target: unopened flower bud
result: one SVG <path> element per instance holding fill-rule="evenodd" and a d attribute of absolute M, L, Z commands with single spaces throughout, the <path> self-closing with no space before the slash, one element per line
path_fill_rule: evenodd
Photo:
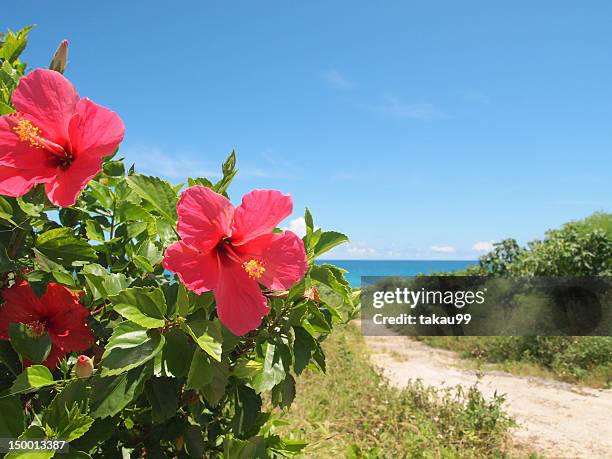
<path fill-rule="evenodd" d="M 85 355 L 80 355 L 77 360 L 75 368 L 75 372 L 78 378 L 87 378 L 91 376 L 93 372 L 94 368 L 93 360 L 89 357 Z"/>
<path fill-rule="evenodd" d="M 66 67 L 68 50 L 68 40 L 63 40 L 58 47 L 51 61 L 49 68 L 63 74 Z"/>

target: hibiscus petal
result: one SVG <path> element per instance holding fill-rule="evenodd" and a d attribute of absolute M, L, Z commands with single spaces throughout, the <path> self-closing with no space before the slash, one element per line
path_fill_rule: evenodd
<path fill-rule="evenodd" d="M 38 175 L 36 171 L 24 170 L 10 167 L 0 166 L 0 195 L 4 195 L 14 197 L 22 196 L 28 192 L 33 186 L 44 181 Z"/>
<path fill-rule="evenodd" d="M 93 102 L 87 98 L 83 98 L 76 104 L 76 111 L 69 124 L 69 133 L 71 146 L 72 150 L 78 154 L 84 154 L 101 157 L 107 156 L 113 153 L 119 144 L 123 139 L 125 131 L 125 127 L 123 122 L 119 116 L 114 112 Z"/>
<path fill-rule="evenodd" d="M 166 250 L 164 255 L 163 264 L 164 268 L 178 275 L 182 282 L 186 285 L 188 289 L 198 294 L 212 290 L 217 286 L 219 268 L 217 256 L 215 252 L 203 253 L 189 246 L 181 241 L 180 241 L 169 246 Z"/>
<path fill-rule="evenodd" d="M 249 278 L 239 264 L 226 261 L 220 271 L 219 280 L 215 293 L 218 315 L 222 323 L 236 336 L 241 336 L 259 327 L 264 316 L 268 314 L 269 310 L 266 299 L 261 292 L 257 283 Z"/>
<path fill-rule="evenodd" d="M 273 290 L 281 290 L 288 289 L 294 284 L 303 278 L 308 268 L 307 259 L 303 242 L 296 234 L 290 231 L 277 234 L 270 233 L 248 242 L 238 249 L 241 256 L 246 260 L 253 258 L 263 262 L 265 270 L 258 282 Z"/>
<path fill-rule="evenodd" d="M 78 298 L 74 293 L 67 288 L 57 283 L 49 283 L 46 291 L 41 300 L 47 310 L 47 319 L 48 331 L 53 344 L 66 352 L 83 351 L 93 344 L 94 338 L 92 333 L 86 324 L 86 319 L 89 315 L 89 311 L 83 305 L 79 303 Z"/>
<path fill-rule="evenodd" d="M 61 74 L 51 70 L 37 69 L 22 78 L 12 96 L 13 105 L 17 111 L 29 114 L 35 121 L 36 126 L 40 128 L 44 137 L 62 146 L 68 138 L 68 128 L 69 122 L 75 110 L 76 105 L 79 100 L 79 96 L 72 84 Z"/>
<path fill-rule="evenodd" d="M 28 323 L 39 319 L 44 316 L 44 309 L 43 305 L 26 281 L 22 281 L 1 291 L 1 295 L 4 300 L 4 304 L 0 305 L 0 339 L 8 339 L 8 328 L 10 323 Z"/>
<path fill-rule="evenodd" d="M 239 245 L 272 231 L 281 221 L 292 213 L 293 207 L 293 202 L 291 196 L 275 190 L 255 190 L 243 196 L 242 203 L 235 211 L 232 235 L 233 245 Z"/>
<path fill-rule="evenodd" d="M 177 206 L 178 220 L 177 231 L 185 243 L 204 252 L 210 251 L 224 236 L 229 235 L 230 226 L 234 213 L 234 208 L 228 199 L 204 186 L 193 186 L 183 192 Z"/>
<path fill-rule="evenodd" d="M 49 153 L 45 150 L 41 148 L 34 148 L 26 141 L 21 141 L 14 131 L 15 122 L 10 120 L 10 115 L 0 116 L 0 165 L 18 167 L 22 169 L 37 170 L 41 171 L 42 175 L 49 176 L 49 166 L 48 161 Z"/>
<path fill-rule="evenodd" d="M 80 193 L 85 187 L 90 180 L 102 170 L 102 162 L 101 158 L 89 156 L 77 156 L 69 167 L 64 170 L 58 169 L 57 175 L 46 183 L 45 188 L 49 200 L 54 204 L 60 207 L 68 207 L 74 205 Z"/>

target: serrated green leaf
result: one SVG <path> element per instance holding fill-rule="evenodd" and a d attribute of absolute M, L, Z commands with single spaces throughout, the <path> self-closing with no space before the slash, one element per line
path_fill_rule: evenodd
<path fill-rule="evenodd" d="M 191 362 L 187 379 L 186 389 L 200 389 L 208 384 L 212 383 L 214 369 L 205 352 L 199 348 L 197 348 L 194 353 Z"/>
<path fill-rule="evenodd" d="M 166 312 L 167 308 L 165 297 L 161 289 L 157 288 L 156 289 L 135 287 L 126 289 L 114 296 L 110 298 L 114 308 L 117 312 L 127 319 L 145 328 L 159 328 L 164 326 L 165 322 L 164 316 Z"/>
<path fill-rule="evenodd" d="M 142 365 L 155 357 L 162 349 L 165 341 L 163 336 L 158 332 L 154 331 L 150 331 L 130 321 L 125 321 L 118 325 L 115 329 L 109 340 L 101 362 L 102 376 L 110 376 L 120 374 Z"/>
<path fill-rule="evenodd" d="M 94 261 L 98 259 L 95 250 L 85 240 L 75 237 L 72 233 L 71 228 L 56 228 L 43 233 L 36 242 L 36 248 L 53 261 L 65 266 L 69 266 L 76 261 Z"/>
<path fill-rule="evenodd" d="M 109 377 L 96 377 L 92 385 L 91 396 L 91 415 L 95 418 L 105 418 L 116 415 L 141 393 L 144 386 L 144 382 L 150 375 L 151 371 L 151 367 L 147 365 L 132 370 L 119 376 Z"/>
<path fill-rule="evenodd" d="M 264 362 L 262 370 L 254 377 L 251 385 L 257 393 L 261 393 L 270 390 L 284 379 L 286 374 L 280 354 L 276 345 L 269 343 L 265 344 Z"/>
<path fill-rule="evenodd" d="M 223 339 L 221 326 L 219 320 L 211 321 L 203 319 L 197 319 L 193 320 L 189 320 L 185 326 L 186 330 L 192 337 L 200 347 L 202 349 L 217 361 L 221 361 Z"/>
<path fill-rule="evenodd" d="M 149 379 L 145 385 L 145 394 L 151 406 L 153 420 L 158 423 L 164 422 L 177 414 L 178 404 L 179 381 L 175 378 L 165 377 L 157 377 Z"/>
<path fill-rule="evenodd" d="M 187 335 L 181 330 L 177 328 L 173 328 L 164 334 L 166 342 L 163 351 L 163 360 L 167 369 L 174 377 L 183 377 L 188 373 L 195 347 L 189 343 Z"/>
<path fill-rule="evenodd" d="M 176 223 L 177 217 L 176 210 L 177 198 L 176 194 L 168 182 L 162 180 L 156 177 L 152 177 L 141 175 L 133 175 L 126 178 L 128 184 L 141 198 L 147 202 L 162 216 L 172 223 Z"/>
<path fill-rule="evenodd" d="M 349 240 L 347 236 L 341 233 L 332 231 L 326 231 L 322 232 L 318 241 L 314 247 L 314 257 L 317 257 L 337 246 L 346 242 Z"/>
<path fill-rule="evenodd" d="M 54 384 L 53 377 L 49 369 L 41 365 L 32 365 L 24 370 L 22 373 L 17 376 L 7 395 L 19 394 L 36 391 L 40 388 L 49 386 Z"/>

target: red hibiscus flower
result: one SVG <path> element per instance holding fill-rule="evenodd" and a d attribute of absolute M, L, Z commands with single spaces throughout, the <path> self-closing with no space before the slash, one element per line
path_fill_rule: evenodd
<path fill-rule="evenodd" d="M 51 70 L 38 69 L 22 78 L 12 96 L 12 102 L 17 112 L 0 117 L 0 194 L 16 197 L 24 195 L 36 184 L 44 183 L 48 199 L 59 207 L 67 207 L 74 204 L 79 194 L 86 185 L 102 168 L 102 158 L 113 153 L 123 138 L 125 129 L 122 121 L 117 114 L 85 98 L 80 98 L 73 86 L 62 74 Z"/>
<path fill-rule="evenodd" d="M 242 335 L 258 327 L 269 308 L 258 284 L 274 290 L 288 289 L 303 277 L 307 269 L 306 255 L 302 240 L 292 232 L 272 233 L 277 224 L 291 214 L 293 206 L 292 198 L 277 191 L 256 190 L 244 195 L 241 206 L 234 208 L 228 199 L 203 186 L 195 186 L 186 190 L 182 195 L 177 206 L 178 216 L 178 231 L 182 240 L 166 248 L 163 264 L 166 269 L 177 274 L 188 288 L 197 293 L 214 291 L 219 319 L 236 335 Z"/>
<path fill-rule="evenodd" d="M 8 329 L 11 323 L 25 323 L 33 334 L 41 334 L 45 331 L 49 334 L 52 345 L 49 355 L 43 363 L 50 369 L 54 369 L 60 360 L 66 353 L 84 351 L 94 343 L 94 337 L 91 331 L 87 326 L 85 321 L 90 312 L 79 302 L 79 296 L 60 284 L 49 283 L 45 293 L 40 299 L 36 296 L 29 284 L 24 280 L 8 288 L 4 289 L 0 293 L 5 302 L 0 307 L 0 339 L 9 340 Z M 29 361 L 23 363 L 29 366 Z"/>

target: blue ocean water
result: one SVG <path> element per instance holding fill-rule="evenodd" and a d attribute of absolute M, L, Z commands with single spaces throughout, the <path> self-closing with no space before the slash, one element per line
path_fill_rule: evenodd
<path fill-rule="evenodd" d="M 321 264 L 327 263 L 336 265 L 348 271 L 346 277 L 352 287 L 361 287 L 361 276 L 413 276 L 419 274 L 428 274 L 436 272 L 445 272 L 465 269 L 469 266 L 478 264 L 478 260 L 371 260 L 318 260 L 316 263 Z"/>

